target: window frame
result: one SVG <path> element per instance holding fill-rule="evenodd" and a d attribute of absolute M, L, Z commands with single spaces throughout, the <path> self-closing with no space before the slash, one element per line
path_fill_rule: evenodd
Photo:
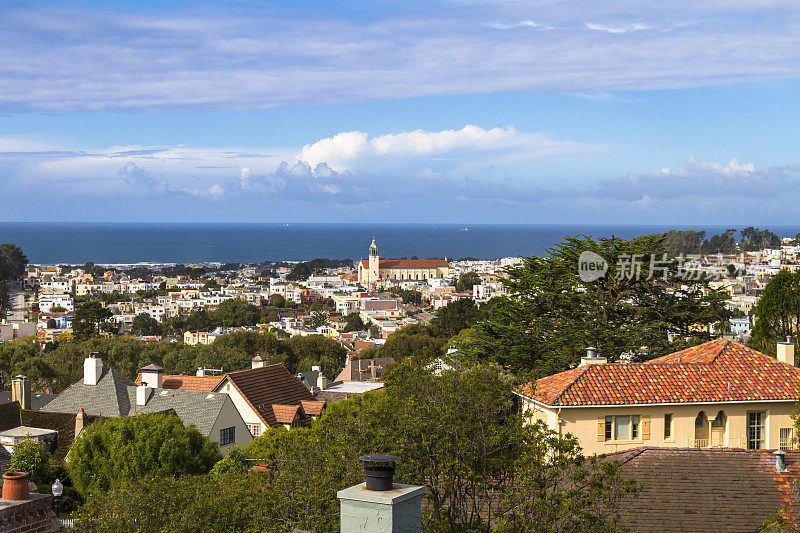
<path fill-rule="evenodd" d="M 674 413 L 664 413 L 664 441 L 674 441 Z"/>
<path fill-rule="evenodd" d="M 604 442 L 611 443 L 638 442 L 644 442 L 642 435 L 644 415 L 638 414 L 627 414 L 625 415 L 606 415 L 604 418 Z M 618 432 L 617 427 L 617 418 L 627 418 L 627 437 L 617 437 Z"/>
<path fill-rule="evenodd" d="M 766 449 L 767 445 L 767 421 L 768 415 L 767 411 L 748 411 L 747 414 L 746 437 L 746 443 L 747 449 Z M 761 417 L 760 423 L 756 425 L 752 424 L 751 419 L 752 416 Z M 759 437 L 751 437 L 751 429 L 759 430 Z"/>
<path fill-rule="evenodd" d="M 235 425 L 230 427 L 220 429 L 220 434 L 219 445 L 222 446 L 230 444 L 235 443 L 236 439 L 235 434 Z"/>

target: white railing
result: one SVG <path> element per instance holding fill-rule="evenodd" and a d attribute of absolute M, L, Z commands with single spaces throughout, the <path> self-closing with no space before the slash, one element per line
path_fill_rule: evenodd
<path fill-rule="evenodd" d="M 740 435 L 729 437 L 725 437 L 721 439 L 696 438 L 686 437 L 687 447 L 692 448 L 747 448 L 745 435 L 739 434 Z"/>
<path fill-rule="evenodd" d="M 62 527 L 69 528 L 75 527 L 74 526 L 75 518 L 59 518 Z"/>

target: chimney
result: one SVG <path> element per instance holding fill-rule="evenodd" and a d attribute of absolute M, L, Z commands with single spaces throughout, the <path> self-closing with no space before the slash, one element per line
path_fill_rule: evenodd
<path fill-rule="evenodd" d="M 22 375 L 17 375 L 12 382 L 12 401 L 19 402 L 21 409 L 31 409 L 31 388 L 30 383 L 26 376 Z"/>
<path fill-rule="evenodd" d="M 205 371 L 204 367 L 198 367 L 196 374 L 197 377 L 205 377 Z"/>
<path fill-rule="evenodd" d="M 151 364 L 141 368 L 141 381 L 143 385 L 146 385 L 151 388 L 162 388 L 163 384 L 163 369 L 155 364 Z"/>
<path fill-rule="evenodd" d="M 586 356 L 581 358 L 580 366 L 595 364 L 606 364 L 607 358 L 598 356 L 596 348 L 590 346 L 585 350 L 587 351 Z"/>
<path fill-rule="evenodd" d="M 76 416 L 75 425 L 75 431 L 74 435 L 76 439 L 80 435 L 83 430 L 85 426 L 85 418 L 86 416 L 83 408 L 80 408 Z"/>
<path fill-rule="evenodd" d="M 780 473 L 786 472 L 787 469 L 785 459 L 786 452 L 782 450 L 776 450 L 774 453 L 776 460 L 775 467 L 776 465 L 776 471 Z"/>
<path fill-rule="evenodd" d="M 84 361 L 84 385 L 89 385 L 93 386 L 97 384 L 102 375 L 102 362 L 97 352 L 92 352 Z"/>
<path fill-rule="evenodd" d="M 790 336 L 787 336 L 786 341 L 777 343 L 777 359 L 782 362 L 794 366 L 795 364 L 794 345 Z"/>
<path fill-rule="evenodd" d="M 364 464 L 366 482 L 338 491 L 337 496 L 341 503 L 340 528 L 341 533 L 422 533 L 421 511 L 422 498 L 425 492 L 425 487 L 393 483 L 395 464 L 400 458 L 392 455 L 372 454 L 359 457 Z"/>
<path fill-rule="evenodd" d="M 151 387 L 145 384 L 137 386 L 136 391 L 136 402 L 137 406 L 145 406 L 149 398 L 152 391 Z"/>
<path fill-rule="evenodd" d="M 252 359 L 251 363 L 252 369 L 265 367 L 265 360 L 260 356 L 262 355 L 258 354 Z"/>
<path fill-rule="evenodd" d="M 312 366 L 312 371 L 317 371 L 317 380 L 316 387 L 321 390 L 326 389 L 328 384 L 328 380 L 323 374 L 320 366 Z"/>

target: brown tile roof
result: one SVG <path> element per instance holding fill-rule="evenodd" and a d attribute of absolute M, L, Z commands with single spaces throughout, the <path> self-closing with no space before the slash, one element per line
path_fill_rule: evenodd
<path fill-rule="evenodd" d="M 310 416 L 320 416 L 325 406 L 325 401 L 301 401 L 301 404 L 306 414 Z"/>
<path fill-rule="evenodd" d="M 271 407 L 275 419 L 278 423 L 291 425 L 299 415 L 302 408 L 300 405 L 286 405 L 272 404 Z"/>
<path fill-rule="evenodd" d="M 379 259 L 379 269 L 417 269 L 443 267 L 449 267 L 449 262 L 445 260 L 438 260 L 434 259 L 424 260 L 413 260 L 391 259 Z M 361 263 L 364 268 L 368 268 L 369 264 L 368 260 L 361 260 Z"/>
<path fill-rule="evenodd" d="M 647 404 L 668 403 L 694 403 L 769 400 L 796 401 L 800 368 L 783 363 L 774 358 L 727 339 L 719 339 L 643 363 L 586 365 L 538 380 L 535 385 L 528 384 L 518 389 L 519 393 L 547 405 L 560 406 Z"/>
<path fill-rule="evenodd" d="M 632 533 L 657 531 L 662 532 L 758 532 L 762 523 L 782 505 L 791 505 L 792 486 L 800 471 L 800 451 L 791 451 L 786 454 L 787 473 L 778 473 L 775 467 L 775 458 L 771 450 L 651 448 L 646 447 L 608 455 L 607 459 L 618 460 L 622 465 L 622 477 L 635 479 L 642 487 L 637 497 L 625 497 L 619 507 L 624 524 Z"/>
<path fill-rule="evenodd" d="M 197 391 L 206 392 L 212 392 L 222 380 L 225 376 L 203 376 L 163 375 L 162 388 L 167 389 L 176 389 Z M 135 381 L 137 385 L 141 385 L 141 374 L 139 374 Z"/>
<path fill-rule="evenodd" d="M 259 415 L 265 423 L 272 427 L 282 424 L 277 419 L 271 406 L 275 404 L 286 406 L 300 406 L 302 401 L 314 401 L 313 397 L 300 380 L 293 376 L 280 364 L 276 364 L 263 367 L 229 373 L 225 375 Z"/>

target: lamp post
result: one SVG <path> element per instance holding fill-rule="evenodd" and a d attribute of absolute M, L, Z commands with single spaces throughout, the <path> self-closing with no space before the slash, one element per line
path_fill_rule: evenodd
<path fill-rule="evenodd" d="M 59 501 L 61 496 L 63 492 L 63 486 L 59 479 L 56 479 L 52 485 L 51 490 L 54 497 L 54 504 L 56 517 L 60 516 L 59 515 L 58 508 Z"/>

